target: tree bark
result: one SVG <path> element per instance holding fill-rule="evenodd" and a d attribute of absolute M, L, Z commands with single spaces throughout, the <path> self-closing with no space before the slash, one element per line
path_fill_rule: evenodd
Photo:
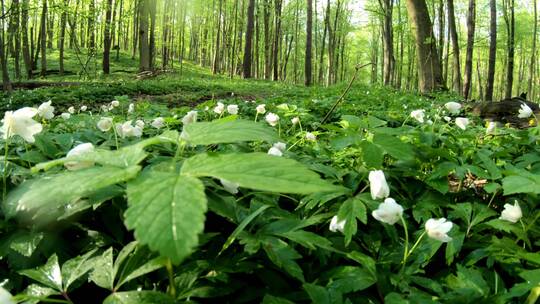
<path fill-rule="evenodd" d="M 148 0 L 139 0 L 138 15 L 139 31 L 138 35 L 139 39 L 139 57 L 140 55 L 139 64 L 139 71 L 146 71 L 150 70 L 150 51 L 148 37 L 148 14 L 149 16 L 148 7 Z"/>
<path fill-rule="evenodd" d="M 384 58 L 383 75 L 383 81 L 384 85 L 391 85 L 393 82 L 393 76 L 395 64 L 393 40 L 393 26 L 392 22 L 393 6 L 393 0 L 379 0 L 379 3 L 383 12 L 383 38 L 384 50 L 383 54 Z"/>
<path fill-rule="evenodd" d="M 110 59 L 111 37 L 111 30 L 112 8 L 112 4 L 113 0 L 107 0 L 106 4 L 105 23 L 104 35 L 103 46 L 103 53 L 102 66 L 104 74 L 110 74 Z"/>
<path fill-rule="evenodd" d="M 41 69 L 41 73 L 42 77 L 45 77 L 47 70 L 47 59 L 46 55 L 47 51 L 47 34 L 46 30 L 47 10 L 48 12 L 47 4 L 47 0 L 43 0 L 42 12 L 40 26 L 40 35 Z"/>
<path fill-rule="evenodd" d="M 8 92 L 12 92 L 12 87 L 8 70 L 7 61 L 6 46 L 4 43 L 5 39 L 4 34 L 4 18 L 1 18 L 0 25 L 2 30 L 0 34 L 0 61 L 2 72 L 2 80 L 3 90 Z M 5 13 L 4 6 L 4 0 L 1 0 L 1 11 L 2 17 Z"/>
<path fill-rule="evenodd" d="M 215 50 L 212 67 L 212 73 L 215 74 L 219 73 L 220 53 L 221 28 L 221 25 L 223 0 L 219 0 L 219 11 L 217 19 L 218 19 L 217 24 L 217 33 L 215 43 Z"/>
<path fill-rule="evenodd" d="M 273 80 L 276 81 L 279 79 L 279 50 L 281 38 L 281 14 L 282 0 L 275 0 L 275 21 L 273 51 Z"/>
<path fill-rule="evenodd" d="M 532 87 L 534 76 L 534 70 L 536 62 L 536 55 L 538 26 L 537 5 L 537 1 L 533 0 L 534 20 L 534 26 L 533 37 L 532 46 L 531 57 L 529 67 L 529 71 L 528 84 L 527 91 L 531 97 L 531 100 L 534 95 L 533 92 L 533 85 Z"/>
<path fill-rule="evenodd" d="M 510 17 L 505 6 L 504 12 L 505 20 L 506 20 L 508 37 L 507 45 L 508 49 L 508 53 L 507 70 L 506 79 L 505 98 L 511 98 L 512 94 L 513 84 L 514 64 L 515 50 L 515 27 L 514 4 L 514 0 L 507 0 L 508 2 L 510 13 Z"/>
<path fill-rule="evenodd" d="M 407 8 L 416 43 L 418 64 L 419 90 L 424 93 L 444 88 L 443 82 L 441 65 L 439 59 L 435 39 L 433 34 L 433 30 L 425 0 L 407 0 Z"/>
<path fill-rule="evenodd" d="M 495 74 L 496 60 L 497 31 L 497 19 L 496 4 L 496 0 L 490 0 L 490 36 L 489 55 L 489 59 L 487 79 L 485 99 L 487 101 L 493 101 L 493 90 Z"/>
<path fill-rule="evenodd" d="M 64 73 L 64 55 L 65 35 L 67 23 L 67 11 L 69 8 L 69 0 L 64 0 L 62 10 L 60 24 L 60 28 L 59 45 L 58 43 L 59 49 L 59 74 L 61 77 Z"/>
<path fill-rule="evenodd" d="M 247 18 L 246 33 L 244 53 L 243 64 L 243 78 L 251 78 L 252 76 L 251 70 L 252 62 L 252 46 L 254 26 L 254 18 L 255 0 L 249 0 L 247 11 Z"/>
<path fill-rule="evenodd" d="M 460 67 L 460 53 L 459 42 L 456 27 L 455 15 L 454 10 L 454 0 L 448 0 L 447 3 L 449 32 L 452 43 L 452 49 L 454 62 L 453 69 L 453 85 L 454 91 L 461 94 L 462 90 L 461 65 Z"/>
<path fill-rule="evenodd" d="M 467 41 L 466 57 L 465 68 L 465 74 L 463 86 L 463 96 L 466 100 L 469 99 L 470 92 L 472 79 L 472 69 L 473 59 L 474 45 L 475 29 L 476 9 L 476 5 L 475 0 L 469 0 L 469 6 L 467 20 L 467 30 L 468 28 Z"/>
<path fill-rule="evenodd" d="M 28 18 L 29 0 L 23 0 L 22 4 L 21 19 L 22 43 L 22 47 L 23 59 L 27 78 L 30 79 L 33 77 L 33 66 L 29 44 L 28 29 Z"/>
<path fill-rule="evenodd" d="M 313 9 L 313 5 L 312 0 L 307 0 L 307 12 L 306 33 L 306 37 L 305 60 L 305 85 L 309 87 L 312 83 L 312 35 Z"/>

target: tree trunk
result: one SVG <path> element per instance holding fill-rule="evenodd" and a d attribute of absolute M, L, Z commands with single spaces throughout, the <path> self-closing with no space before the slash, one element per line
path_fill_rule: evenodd
<path fill-rule="evenodd" d="M 107 0 L 106 4 L 105 23 L 104 35 L 103 46 L 103 53 L 102 66 L 104 74 L 110 74 L 110 59 L 111 37 L 111 30 L 112 8 L 112 4 L 113 0 Z"/>
<path fill-rule="evenodd" d="M 325 13 L 324 22 L 324 27 L 322 39 L 322 43 L 319 61 L 319 65 L 318 82 L 321 83 L 323 82 L 324 59 L 324 55 L 326 39 L 329 23 L 330 25 L 329 17 L 330 19 L 330 0 L 327 0 L 327 4 Z"/>
<path fill-rule="evenodd" d="M 249 0 L 247 11 L 247 20 L 246 33 L 244 53 L 243 64 L 243 78 L 251 78 L 252 76 L 251 70 L 252 62 L 252 46 L 254 26 L 254 18 L 255 0 Z"/>
<path fill-rule="evenodd" d="M 7 63 L 6 45 L 4 43 L 5 39 L 4 34 L 4 18 L 2 17 L 0 20 L 0 25 L 2 30 L 0 34 L 0 61 L 2 72 L 2 78 L 3 90 L 8 92 L 12 92 L 12 86 L 10 80 Z M 1 0 L 1 15 L 4 16 L 5 13 L 4 0 Z"/>
<path fill-rule="evenodd" d="M 148 8 L 149 8 L 150 21 L 149 38 L 149 59 L 150 71 L 154 68 L 156 48 L 155 37 L 156 12 L 157 6 L 157 1 L 155 0 L 151 0 L 146 4 L 149 4 Z"/>
<path fill-rule="evenodd" d="M 485 99 L 487 101 L 493 101 L 493 90 L 495 74 L 496 60 L 497 31 L 497 19 L 496 4 L 496 0 L 490 0 L 490 34 L 489 57 L 489 61 L 487 79 Z"/>
<path fill-rule="evenodd" d="M 506 79 L 505 98 L 511 98 L 512 94 L 513 84 L 514 64 L 515 50 L 515 27 L 514 4 L 514 0 L 508 0 L 508 3 L 510 11 L 510 15 L 508 18 L 508 13 L 505 6 L 505 14 L 504 14 L 507 26 L 508 39 L 507 44 L 508 49 L 508 53 L 507 72 Z"/>
<path fill-rule="evenodd" d="M 58 43 L 59 51 L 59 74 L 61 77 L 64 73 L 64 55 L 65 35 L 67 23 L 67 11 L 69 8 L 69 0 L 64 0 L 62 10 L 60 24 L 60 28 L 59 45 Z"/>
<path fill-rule="evenodd" d="M 383 12 L 383 38 L 384 50 L 383 54 L 384 58 L 383 75 L 383 81 L 384 85 L 391 85 L 393 82 L 392 75 L 393 77 L 395 63 L 393 42 L 393 27 L 392 22 L 393 4 L 393 0 L 379 0 L 379 3 Z"/>
<path fill-rule="evenodd" d="M 148 5 L 150 0 L 139 0 L 138 16 L 139 30 L 138 36 L 139 38 L 139 53 L 140 57 L 139 62 L 139 71 L 146 71 L 150 70 L 150 51 L 148 37 L 148 15 L 149 17 Z"/>
<path fill-rule="evenodd" d="M 47 69 L 47 60 L 46 56 L 47 50 L 47 34 L 46 30 L 47 10 L 47 0 L 43 0 L 42 12 L 40 26 L 40 32 L 41 66 L 41 77 L 45 77 Z"/>
<path fill-rule="evenodd" d="M 23 59 L 27 78 L 30 79 L 33 77 L 33 66 L 29 44 L 28 29 L 28 18 L 29 0 L 23 0 L 22 4 L 21 19 L 22 43 L 22 47 Z"/>
<path fill-rule="evenodd" d="M 217 17 L 218 21 L 217 22 L 217 33 L 215 43 L 215 50 L 212 67 L 212 73 L 215 74 L 219 73 L 220 53 L 221 28 L 221 25 L 223 0 L 219 0 L 219 12 Z"/>
<path fill-rule="evenodd" d="M 273 51 L 273 80 L 276 81 L 279 79 L 279 50 L 281 38 L 281 14 L 282 0 L 275 0 L 275 21 Z"/>
<path fill-rule="evenodd" d="M 452 47 L 454 63 L 453 68 L 453 87 L 455 92 L 460 93 L 462 92 L 461 72 L 460 59 L 460 55 L 459 42 L 456 27 L 455 15 L 454 10 L 454 0 L 448 0 L 447 3 L 449 32 L 452 43 Z"/>
<path fill-rule="evenodd" d="M 407 0 L 407 9 L 411 22 L 411 24 L 416 42 L 418 64 L 419 90 L 424 93 L 444 88 L 443 82 L 441 65 L 439 59 L 435 40 L 427 6 L 425 0 Z"/>
<path fill-rule="evenodd" d="M 307 12 L 306 33 L 306 37 L 305 60 L 305 85 L 309 87 L 312 83 L 312 39 L 313 5 L 312 0 L 307 0 Z"/>
<path fill-rule="evenodd" d="M 529 67 L 529 71 L 528 84 L 527 91 L 531 97 L 531 100 L 534 95 L 533 92 L 533 87 L 532 87 L 534 76 L 534 70 L 536 62 L 536 56 L 537 38 L 538 26 L 537 5 L 537 1 L 533 0 L 534 20 L 534 27 L 533 36 L 531 57 Z"/>
<path fill-rule="evenodd" d="M 466 53 L 465 72 L 465 76 L 463 86 L 463 96 L 466 100 L 469 99 L 470 89 L 471 89 L 472 75 L 473 54 L 474 48 L 475 25 L 476 11 L 476 5 L 475 0 L 469 0 L 469 6 L 467 20 L 467 27 L 468 31 L 467 38 L 467 48 Z"/>

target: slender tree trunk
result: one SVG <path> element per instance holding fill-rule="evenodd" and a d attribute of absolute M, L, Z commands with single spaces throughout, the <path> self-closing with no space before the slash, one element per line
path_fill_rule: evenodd
<path fill-rule="evenodd" d="M 307 0 L 307 11 L 306 34 L 306 38 L 305 61 L 305 85 L 309 87 L 312 83 L 312 39 L 313 5 L 312 0 Z"/>
<path fill-rule="evenodd" d="M 281 14 L 282 0 L 275 0 L 275 27 L 273 49 L 273 80 L 276 81 L 279 79 L 279 55 L 281 36 Z"/>
<path fill-rule="evenodd" d="M 460 63 L 460 53 L 459 42 L 456 27 L 455 15 L 454 10 L 454 0 L 448 0 L 447 3 L 449 32 L 452 43 L 453 59 L 454 59 L 453 63 L 453 85 L 454 91 L 461 94 L 462 90 L 461 68 Z"/>
<path fill-rule="evenodd" d="M 28 22 L 29 22 L 28 18 L 29 0 L 23 0 L 22 4 L 21 19 L 22 43 L 22 49 L 24 65 L 25 65 L 26 77 L 30 80 L 33 76 L 33 66 L 29 44 L 28 29 Z"/>
<path fill-rule="evenodd" d="M 219 0 L 219 12 L 217 18 L 217 33 L 215 43 L 215 51 L 213 60 L 212 69 L 213 74 L 215 74 L 219 73 L 220 53 L 221 28 L 222 18 L 222 12 L 223 0 Z"/>
<path fill-rule="evenodd" d="M 384 85 L 391 85 L 393 82 L 392 75 L 393 77 L 395 62 L 394 54 L 393 27 L 392 21 L 393 7 L 393 0 L 379 0 L 379 3 L 383 12 L 383 40 L 384 50 L 383 54 L 384 58 L 383 75 L 383 79 Z"/>
<path fill-rule="evenodd" d="M 538 26 L 537 5 L 537 1 L 533 0 L 534 20 L 534 27 L 532 43 L 531 60 L 530 58 L 529 71 L 528 84 L 527 91 L 532 98 L 534 96 L 533 91 L 533 85 L 532 87 L 534 76 L 534 72 L 536 61 L 536 55 Z"/>
<path fill-rule="evenodd" d="M 148 37 L 148 19 L 149 15 L 148 6 L 148 0 L 139 0 L 138 18 L 139 28 L 139 34 L 138 32 L 139 40 L 139 54 L 140 58 L 139 65 L 139 71 L 146 71 L 150 70 L 150 51 Z"/>
<path fill-rule="evenodd" d="M 264 38 L 264 55 L 265 59 L 264 78 L 266 79 L 270 79 L 271 71 L 271 56 L 270 51 L 271 45 L 270 41 L 271 36 L 270 27 L 270 0 L 263 0 L 263 16 Z"/>
<path fill-rule="evenodd" d="M 324 55 L 326 39 L 329 25 L 330 23 L 330 0 L 327 0 L 327 4 L 325 13 L 324 22 L 324 27 L 322 39 L 322 43 L 319 61 L 319 65 L 318 82 L 321 83 L 323 82 L 324 59 Z"/>
<path fill-rule="evenodd" d="M 60 33 L 58 46 L 59 48 L 59 75 L 63 76 L 64 72 L 64 55 L 65 35 L 67 23 L 67 11 L 69 8 L 69 0 L 64 0 L 62 10 L 60 24 Z"/>
<path fill-rule="evenodd" d="M 148 8 L 149 8 L 150 21 L 149 38 L 149 58 L 150 70 L 154 69 L 155 63 L 156 48 L 155 33 L 156 15 L 157 5 L 157 1 L 155 0 L 151 0 L 147 3 L 149 4 Z"/>
<path fill-rule="evenodd" d="M 465 76 L 463 86 L 463 96 L 466 100 L 469 99 L 470 89 L 471 89 L 472 75 L 473 54 L 474 48 L 475 27 L 476 11 L 476 5 L 475 0 L 469 0 L 469 6 L 467 20 L 467 27 L 468 31 L 467 38 L 467 48 L 466 53 L 465 72 Z"/>
<path fill-rule="evenodd" d="M 252 46 L 254 26 L 254 18 L 255 0 L 249 0 L 247 12 L 247 20 L 246 33 L 244 53 L 243 64 L 243 78 L 251 78 L 252 76 L 251 70 L 252 62 Z"/>
<path fill-rule="evenodd" d="M 41 60 L 41 76 L 44 77 L 46 76 L 47 68 L 47 55 L 46 57 L 47 49 L 47 39 L 46 24 L 48 8 L 47 7 L 47 0 L 43 0 L 41 20 L 40 27 L 40 38 Z"/>
<path fill-rule="evenodd" d="M 495 74 L 496 60 L 497 31 L 497 19 L 496 4 L 496 0 L 490 0 L 490 33 L 489 60 L 487 78 L 485 100 L 489 101 L 493 101 L 493 91 Z"/>
<path fill-rule="evenodd" d="M 104 74 L 110 74 L 110 59 L 111 37 L 111 30 L 112 8 L 112 4 L 113 0 L 107 0 L 106 5 L 105 21 L 105 25 L 103 45 L 103 57 L 102 66 Z"/>
<path fill-rule="evenodd" d="M 0 18 L 0 25 L 2 30 L 0 34 L 0 61 L 2 72 L 2 80 L 3 90 L 8 92 L 12 92 L 12 87 L 8 70 L 8 66 L 6 50 L 4 31 L 4 18 Z M 3 17 L 5 13 L 5 7 L 4 0 L 1 0 L 1 13 Z"/>
<path fill-rule="evenodd" d="M 510 16 L 509 17 L 506 8 L 504 9 L 505 13 L 505 18 L 507 26 L 508 40 L 507 45 L 508 49 L 508 53 L 507 72 L 506 79 L 505 98 L 511 98 L 512 94 L 513 84 L 514 64 L 515 50 L 515 27 L 514 4 L 514 0 L 507 0 L 509 3 Z"/>
<path fill-rule="evenodd" d="M 407 0 L 407 8 L 416 42 L 418 65 L 419 89 L 423 93 L 444 88 L 441 65 L 438 57 L 436 44 L 430 19 L 427 6 L 425 0 Z"/>

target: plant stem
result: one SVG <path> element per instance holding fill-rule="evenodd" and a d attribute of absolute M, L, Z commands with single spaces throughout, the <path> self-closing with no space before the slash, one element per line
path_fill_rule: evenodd
<path fill-rule="evenodd" d="M 3 178 L 3 201 L 7 200 L 6 199 L 7 193 L 7 180 L 8 160 L 8 155 L 9 147 L 8 138 L 6 138 L 5 141 L 5 145 L 4 150 L 5 148 L 4 159 Z"/>
<path fill-rule="evenodd" d="M 415 243 L 412 247 L 408 252 L 406 257 L 404 258 L 403 263 L 403 267 L 405 267 L 405 265 L 409 256 L 410 256 L 417 247 L 418 246 L 420 242 L 423 238 L 426 233 L 426 231 L 424 231 L 419 237 Z"/>
<path fill-rule="evenodd" d="M 174 298 L 176 298 L 176 292 L 174 280 L 174 275 L 172 263 L 170 259 L 169 258 L 167 259 L 166 268 L 168 273 L 169 279 L 169 291 L 170 295 Z"/>
<path fill-rule="evenodd" d="M 408 257 L 408 253 L 409 239 L 408 231 L 407 227 L 406 222 L 403 216 L 401 214 L 400 218 L 403 225 L 405 237 L 404 249 L 402 265 L 405 266 L 406 261 Z"/>

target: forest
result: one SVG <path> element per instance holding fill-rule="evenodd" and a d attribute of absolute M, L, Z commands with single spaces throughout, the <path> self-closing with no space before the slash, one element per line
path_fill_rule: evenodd
<path fill-rule="evenodd" d="M 358 304 L 469 303 L 539 303 L 540 294 L 540 65 L 537 0 L 0 0 L 0 56 L 1 78 L 0 107 L 4 113 L 0 126 L 0 166 L 2 199 L 0 206 L 0 304 L 41 303 L 167 304 L 172 303 Z"/>

